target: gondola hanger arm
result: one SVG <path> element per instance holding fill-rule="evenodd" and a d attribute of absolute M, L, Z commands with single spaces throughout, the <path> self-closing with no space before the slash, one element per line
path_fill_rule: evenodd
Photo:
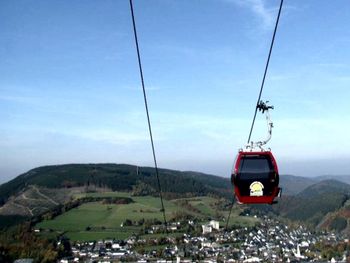
<path fill-rule="evenodd" d="M 269 101 L 264 102 L 261 100 L 257 105 L 257 111 L 258 109 L 261 113 L 266 115 L 266 117 L 268 132 L 267 138 L 265 140 L 261 141 L 254 142 L 252 141 L 248 144 L 247 144 L 245 148 L 248 150 L 252 151 L 257 148 L 258 148 L 262 151 L 264 151 L 263 146 L 267 144 L 270 140 L 272 136 L 272 133 L 273 123 L 271 120 L 269 110 L 274 109 L 274 106 L 270 105 L 268 105 Z"/>

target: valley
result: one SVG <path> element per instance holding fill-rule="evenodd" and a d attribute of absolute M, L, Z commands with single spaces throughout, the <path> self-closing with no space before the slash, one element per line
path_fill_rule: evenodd
<path fill-rule="evenodd" d="M 274 258 L 294 260 L 301 256 L 309 259 L 330 260 L 333 256 L 341 260 L 345 254 L 335 252 L 344 250 L 348 245 L 347 238 L 350 232 L 350 184 L 330 178 L 309 178 L 286 175 L 280 177 L 284 192 L 277 205 L 239 205 L 234 203 L 230 215 L 230 208 L 233 200 L 230 179 L 201 173 L 160 169 L 160 180 L 162 187 L 166 221 L 165 225 L 153 168 L 121 164 L 69 164 L 35 168 L 0 186 L 0 249 L 11 251 L 7 255 L 13 259 L 18 257 L 18 251 L 47 262 L 58 258 L 72 260 L 72 255 L 82 260 L 107 257 L 112 260 L 132 260 L 146 258 L 153 260 L 178 256 L 194 260 L 205 258 L 235 258 L 237 261 L 257 257 L 270 261 Z M 298 253 L 297 247 L 301 244 L 305 244 Z M 253 253 L 256 249 L 261 250 L 257 255 Z M 23 246 L 28 248 L 24 253 Z"/>

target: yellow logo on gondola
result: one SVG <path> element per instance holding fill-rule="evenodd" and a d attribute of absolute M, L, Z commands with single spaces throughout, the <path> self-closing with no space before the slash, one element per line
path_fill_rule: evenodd
<path fill-rule="evenodd" d="M 257 181 L 253 182 L 250 186 L 250 196 L 263 196 L 263 191 L 264 187 L 262 183 Z"/>

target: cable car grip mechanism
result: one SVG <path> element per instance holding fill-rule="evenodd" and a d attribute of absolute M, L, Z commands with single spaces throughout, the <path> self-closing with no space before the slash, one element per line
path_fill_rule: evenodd
<path fill-rule="evenodd" d="M 256 107 L 262 114 L 266 113 L 266 118 L 268 129 L 268 134 L 267 138 L 263 141 L 253 142 L 252 140 L 249 145 L 248 143 L 245 148 L 251 151 L 252 151 L 256 148 L 258 148 L 262 151 L 264 151 L 263 146 L 269 142 L 272 136 L 272 133 L 273 123 L 271 120 L 269 112 L 270 109 L 274 109 L 274 106 L 270 105 L 268 105 L 269 101 L 263 102 L 261 99 L 260 101 Z"/>

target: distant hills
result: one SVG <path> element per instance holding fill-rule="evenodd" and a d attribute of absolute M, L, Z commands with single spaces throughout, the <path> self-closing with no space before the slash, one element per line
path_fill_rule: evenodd
<path fill-rule="evenodd" d="M 331 230 L 341 232 L 346 236 L 350 236 L 350 185 L 333 179 L 329 180 L 323 180 L 309 186 L 299 193 L 293 196 L 284 196 L 278 204 L 271 209 L 278 215 L 288 219 L 306 224 L 317 229 Z"/>
<path fill-rule="evenodd" d="M 68 164 L 66 165 L 45 166 L 33 169 L 0 186 L 0 205 L 5 204 L 8 200 L 12 199 L 26 191 L 31 190 L 30 186 L 36 186 L 36 189 L 40 188 L 57 189 L 70 189 L 83 188 L 88 191 L 92 191 L 96 189 L 107 189 L 111 191 L 138 191 L 144 194 L 157 195 L 158 187 L 156 176 L 154 168 L 146 167 L 141 167 L 123 164 Z M 226 197 L 231 196 L 231 187 L 229 179 L 211 175 L 195 172 L 184 172 L 166 169 L 159 169 L 159 174 L 161 186 L 164 194 L 174 197 L 182 195 L 190 195 L 194 196 L 211 194 Z"/>
<path fill-rule="evenodd" d="M 346 195 L 350 193 L 350 185 L 333 179 L 326 179 L 328 180 L 323 180 L 309 186 L 297 195 L 299 197 L 310 198 L 314 198 L 321 195 L 328 196 L 336 194 Z"/>
<path fill-rule="evenodd" d="M 158 186 L 154 168 L 136 166 L 124 164 L 68 164 L 66 165 L 59 165 L 39 167 L 20 175 L 7 183 L 0 185 L 0 227 L 9 225 L 15 222 L 23 220 L 27 218 L 34 218 L 56 209 L 60 209 L 81 193 L 96 192 L 107 192 L 116 191 L 129 192 L 133 195 L 140 196 L 152 195 L 158 197 Z M 171 199 L 183 197 L 202 196 L 206 196 L 210 195 L 227 198 L 231 196 L 231 187 L 229 179 L 195 172 L 184 172 L 165 169 L 159 169 L 160 182 L 162 187 L 163 195 L 166 199 Z"/>
<path fill-rule="evenodd" d="M 129 192 L 135 195 L 149 195 L 158 196 L 158 187 L 154 168 L 122 164 L 68 164 L 66 165 L 45 166 L 33 169 L 0 186 L 0 216 L 15 216 L 30 217 L 39 215 L 71 200 L 74 195 L 85 192 L 122 191 Z M 344 176 L 337 178 L 342 180 L 329 179 L 329 176 L 325 177 L 308 178 L 289 175 L 281 175 L 280 180 L 283 191 L 282 198 L 276 206 L 259 206 L 259 210 L 272 212 L 279 216 L 309 224 L 320 228 L 333 229 L 350 233 L 350 185 L 346 183 L 350 178 Z M 165 169 L 159 169 L 160 182 L 165 199 L 196 196 L 206 196 L 211 195 L 232 200 L 232 188 L 230 179 L 202 173 L 186 171 L 187 172 Z"/>
<path fill-rule="evenodd" d="M 307 188 L 308 187 L 318 182 L 316 179 L 312 178 L 303 177 L 290 175 L 280 175 L 280 186 L 282 189 L 282 195 L 295 195 L 301 192 Z"/>
<path fill-rule="evenodd" d="M 319 181 L 332 179 L 335 180 L 349 184 L 350 184 L 350 174 L 348 175 L 325 175 L 314 177 L 315 180 Z"/>

